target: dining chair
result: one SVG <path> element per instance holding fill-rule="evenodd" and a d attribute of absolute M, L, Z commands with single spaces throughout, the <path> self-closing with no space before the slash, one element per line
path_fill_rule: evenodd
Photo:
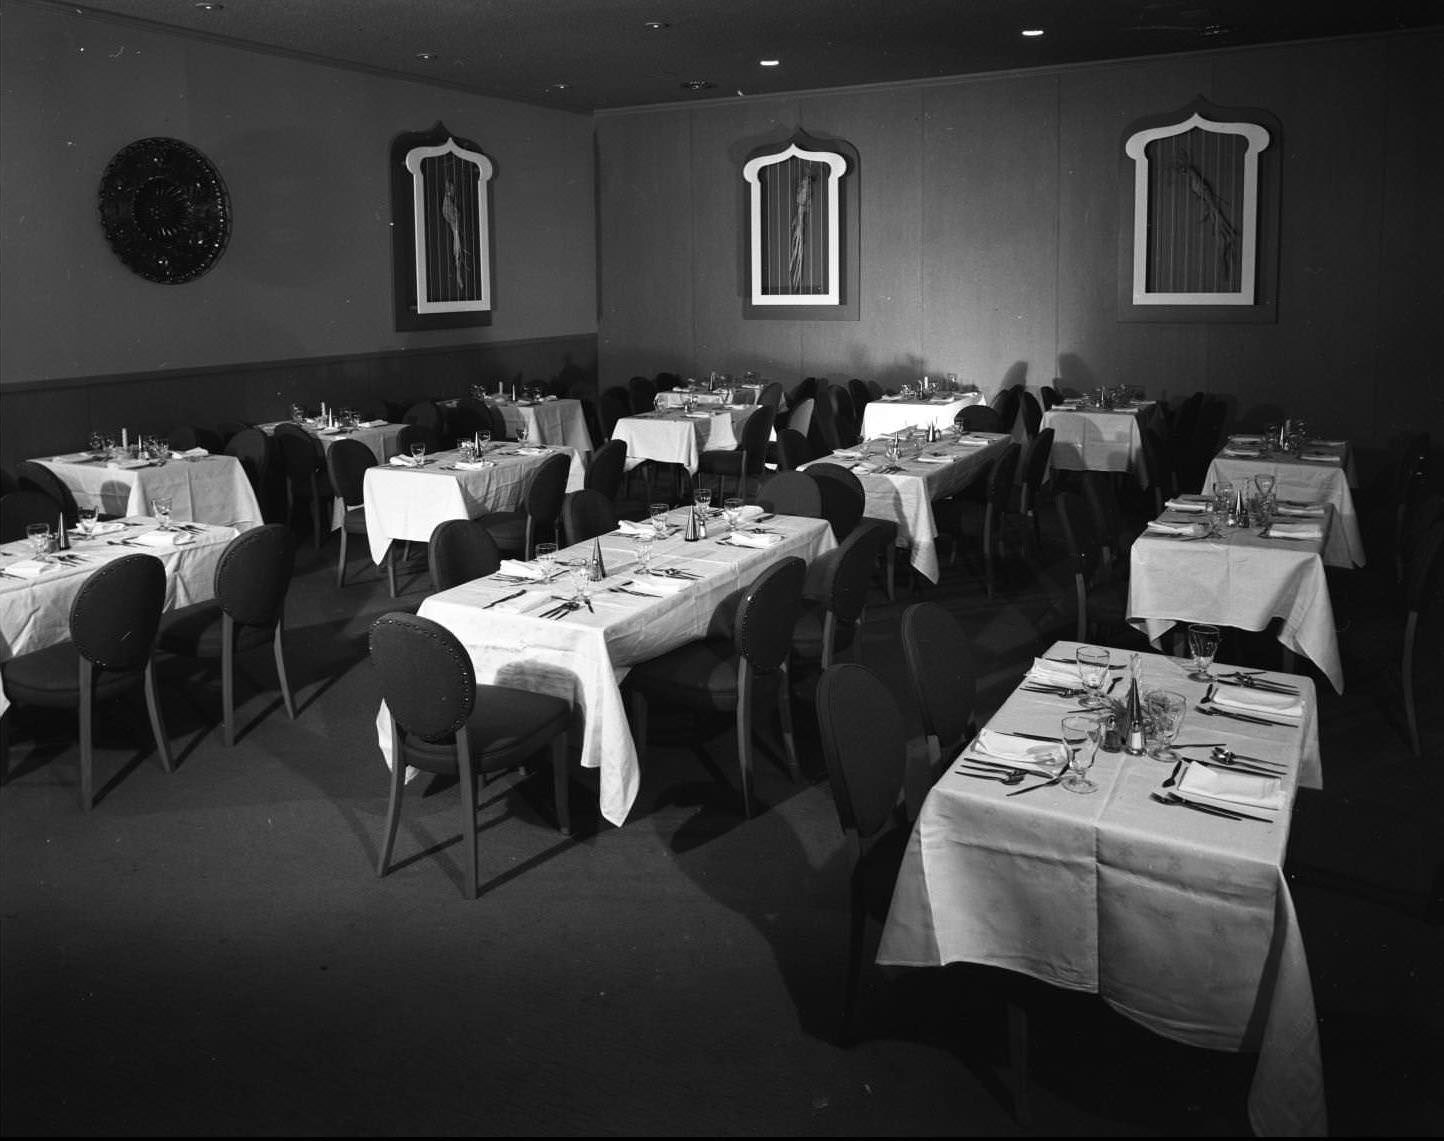
<path fill-rule="evenodd" d="M 444 431 L 443 440 L 449 444 L 460 439 L 472 439 L 484 428 L 491 432 L 491 421 L 490 412 L 486 403 L 468 395 L 459 398 L 454 406 L 447 410 L 444 416 Z"/>
<path fill-rule="evenodd" d="M 566 545 L 571 545 L 615 531 L 618 526 L 618 518 L 614 502 L 599 491 L 583 489 L 565 496 L 562 508 L 562 531 Z"/>
<path fill-rule="evenodd" d="M 59 505 L 59 510 L 50 517 L 49 521 L 54 529 L 59 516 L 63 513 L 67 527 L 74 527 L 78 518 L 78 506 L 72 490 L 53 471 L 36 461 L 26 460 L 17 465 L 16 474 L 20 489 L 42 492 Z"/>
<path fill-rule="evenodd" d="M 434 400 L 422 400 L 412 403 L 404 412 L 401 419 L 403 424 L 424 427 L 431 430 L 433 436 L 439 439 L 444 420 L 440 407 Z"/>
<path fill-rule="evenodd" d="M 388 807 L 377 867 L 378 878 L 388 874 L 397 834 L 408 766 L 430 773 L 457 775 L 460 784 L 461 828 L 465 858 L 465 899 L 476 899 L 478 886 L 476 826 L 476 776 L 524 766 L 548 749 L 559 832 L 570 835 L 568 733 L 573 719 L 570 701 L 524 688 L 478 684 L 469 654 L 454 634 L 433 620 L 394 611 L 383 615 L 371 627 L 369 652 L 392 723 Z"/>
<path fill-rule="evenodd" d="M 791 711 L 789 655 L 807 567 L 802 558 L 786 557 L 765 570 L 743 592 L 735 610 L 729 636 L 707 636 L 632 667 L 627 677 L 633 731 L 640 759 L 646 750 L 648 703 L 680 707 L 695 711 L 735 713 L 740 787 L 745 816 L 752 815 L 753 727 L 754 690 L 761 679 L 775 680 L 787 768 L 794 781 L 799 775 Z"/>
<path fill-rule="evenodd" d="M 1412 433 L 1406 437 L 1401 454 L 1394 468 L 1391 495 L 1393 550 L 1396 581 L 1401 585 L 1405 582 L 1407 557 L 1406 548 L 1411 512 L 1428 485 L 1428 462 L 1430 454 L 1430 434 L 1424 433 Z"/>
<path fill-rule="evenodd" d="M 847 383 L 847 391 L 851 400 L 856 424 L 860 427 L 866 405 L 874 399 L 873 394 L 867 383 L 859 378 L 852 378 Z"/>
<path fill-rule="evenodd" d="M 866 516 L 866 489 L 856 474 L 840 464 L 829 462 L 812 463 L 804 470 L 819 483 L 823 504 L 823 516 L 831 523 L 835 538 L 840 543 L 858 527 L 879 531 L 879 544 L 876 549 L 884 574 L 884 588 L 890 601 L 895 598 L 895 558 L 898 527 L 896 520 Z"/>
<path fill-rule="evenodd" d="M 294 423 L 280 422 L 274 430 L 274 439 L 286 478 L 286 508 L 285 521 L 290 524 L 297 503 L 309 503 L 312 526 L 314 549 L 319 550 L 323 536 L 321 499 L 331 489 L 322 485 L 326 464 L 325 449 L 317 439 Z"/>
<path fill-rule="evenodd" d="M 1105 570 L 1101 541 L 1094 527 L 1092 514 L 1081 496 L 1074 492 L 1062 492 L 1055 497 L 1068 553 L 1068 566 L 1073 579 L 1077 613 L 1075 634 L 1077 642 L 1088 641 L 1091 632 L 1095 641 L 1115 636 L 1125 628 L 1125 600 L 1114 576 Z"/>
<path fill-rule="evenodd" d="M 795 410 L 803 402 L 810 399 L 815 400 L 819 387 L 818 377 L 810 376 L 804 378 L 786 394 L 786 404 L 789 411 Z"/>
<path fill-rule="evenodd" d="M 164 771 L 172 772 L 168 738 L 154 686 L 153 651 L 166 593 L 166 573 L 161 560 L 147 553 L 120 557 L 95 569 L 76 593 L 69 615 L 70 640 L 17 656 L 0 665 L 0 682 L 11 704 L 59 708 L 79 708 L 80 800 L 85 811 L 93 807 L 93 705 L 143 685 L 154 742 Z M 8 712 L 0 718 L 0 767 L 8 774 Z"/>
<path fill-rule="evenodd" d="M 343 505 L 335 586 L 344 588 L 349 536 L 356 535 L 364 537 L 368 534 L 364 509 L 364 479 L 367 469 L 378 465 L 372 449 L 359 440 L 347 438 L 336 441 L 327 452 L 328 472 L 333 489 Z M 385 567 L 390 597 L 396 597 L 395 565 L 395 543 L 386 554 Z"/>
<path fill-rule="evenodd" d="M 784 398 L 784 388 L 780 382 L 774 381 L 765 383 L 760 391 L 756 402 L 760 405 L 766 405 L 773 409 L 775 420 L 778 415 Z"/>
<path fill-rule="evenodd" d="M 791 406 L 787 414 L 784 427 L 797 431 L 809 440 L 809 448 L 812 449 L 811 438 L 811 426 L 813 417 L 815 413 L 816 402 L 814 398 L 808 397 Z"/>
<path fill-rule="evenodd" d="M 1031 536 L 1033 551 L 1037 551 L 1041 544 L 1041 531 L 1039 511 L 1039 502 L 1045 491 L 1055 431 L 1052 427 L 1033 432 L 1028 444 L 1026 454 L 1021 461 L 1021 474 L 1012 492 L 1010 507 L 1016 507 L 1016 513 L 1023 518 L 1026 531 Z"/>
<path fill-rule="evenodd" d="M 627 454 L 626 440 L 609 440 L 594 451 L 587 469 L 584 482 L 584 489 L 597 491 L 614 503 L 620 493 L 625 473 L 625 465 Z"/>
<path fill-rule="evenodd" d="M 769 406 L 759 405 L 745 420 L 735 447 L 731 449 L 709 449 L 702 452 L 699 458 L 698 475 L 717 477 L 719 498 L 725 495 L 726 479 L 730 476 L 737 480 L 735 495 L 746 498 L 749 480 L 759 480 L 762 475 L 773 424 L 773 411 Z"/>
<path fill-rule="evenodd" d="M 16 491 L 20 490 L 19 482 L 16 476 L 7 468 L 0 466 L 0 496 Z"/>
<path fill-rule="evenodd" d="M 1143 462 L 1148 480 L 1148 487 L 1132 498 L 1142 500 L 1144 518 L 1154 518 L 1163 511 L 1166 500 L 1183 489 L 1179 483 L 1177 459 L 1169 439 L 1154 423 L 1140 425 L 1140 438 Z M 1201 477 L 1198 490 L 1202 490 Z"/>
<path fill-rule="evenodd" d="M 644 376 L 636 375 L 629 379 L 627 388 L 631 414 L 637 414 L 653 411 L 658 390 L 656 382 Z"/>
<path fill-rule="evenodd" d="M 1091 515 L 1094 531 L 1099 540 L 1101 551 L 1101 571 L 1106 575 L 1121 574 L 1126 576 L 1130 565 L 1129 550 L 1135 536 L 1125 523 L 1113 473 L 1100 471 L 1085 471 L 1080 474 L 1084 497 Z"/>
<path fill-rule="evenodd" d="M 267 494 L 268 483 L 274 446 L 271 437 L 256 427 L 243 426 L 227 439 L 224 449 L 224 453 L 238 460 L 259 502 L 264 505 L 271 498 Z"/>
<path fill-rule="evenodd" d="M 977 664 L 969 636 L 949 610 L 934 602 L 913 603 L 904 610 L 900 625 L 900 635 L 908 677 L 921 718 L 923 736 L 920 750 L 909 749 L 907 795 L 910 816 L 915 816 L 925 795 L 947 764 L 955 758 L 976 730 Z"/>
<path fill-rule="evenodd" d="M 413 445 L 422 443 L 429 454 L 441 450 L 441 437 L 436 429 L 424 424 L 406 424 L 398 431 L 396 439 L 397 454 L 410 456 Z"/>
<path fill-rule="evenodd" d="M 15 490 L 0 496 L 0 544 L 25 538 L 27 526 L 32 523 L 46 523 L 54 531 L 61 517 L 62 509 L 60 503 L 45 493 L 34 489 Z"/>
<path fill-rule="evenodd" d="M 785 427 L 776 430 L 776 463 L 779 471 L 795 470 L 813 458 L 813 452 L 804 434 L 791 428 Z"/>
<path fill-rule="evenodd" d="M 955 417 L 955 423 L 961 424 L 966 432 L 988 432 L 999 433 L 1007 431 L 1002 419 L 997 410 L 986 405 L 979 404 L 964 407 Z"/>
<path fill-rule="evenodd" d="M 1057 389 L 1050 385 L 1044 385 L 1040 387 L 1040 397 L 1042 409 L 1045 413 L 1059 403 L 1061 399 Z"/>
<path fill-rule="evenodd" d="M 818 482 L 806 471 L 778 471 L 766 481 L 759 490 L 757 501 L 764 509 L 778 514 L 816 518 L 823 518 L 822 493 Z"/>
<path fill-rule="evenodd" d="M 214 430 L 222 443 L 219 451 L 224 451 L 231 440 L 243 430 L 255 426 L 246 421 L 231 419 L 220 419 L 214 423 Z"/>
<path fill-rule="evenodd" d="M 363 398 L 356 402 L 356 409 L 359 419 L 363 421 L 383 421 L 387 422 L 391 421 L 390 410 L 386 401 L 379 397 L 373 396 Z"/>
<path fill-rule="evenodd" d="M 1170 443 L 1175 454 L 1182 454 L 1189 446 L 1206 395 L 1201 391 L 1196 391 L 1181 402 L 1170 429 Z"/>
<path fill-rule="evenodd" d="M 223 451 L 225 442 L 216 430 L 198 425 L 176 425 L 168 432 L 167 441 L 173 452 L 187 451 L 200 446 L 212 454 L 218 454 Z"/>
<path fill-rule="evenodd" d="M 1002 426 L 999 430 L 1003 432 L 1011 432 L 1020 409 L 1019 386 L 1011 386 L 1000 390 L 992 399 L 991 406 L 997 412 Z"/>
<path fill-rule="evenodd" d="M 981 505 L 981 520 L 975 535 L 983 558 L 986 594 L 989 599 L 994 597 L 998 566 L 1005 552 L 1005 529 L 1009 506 L 1022 449 L 1016 441 L 1011 441 L 990 467 L 984 485 L 984 497 L 980 505 L 961 495 L 934 502 L 934 513 L 940 533 L 948 533 L 954 544 L 950 562 L 955 562 L 958 550 L 970 530 L 969 522 Z"/>
<path fill-rule="evenodd" d="M 1405 595 L 1406 610 L 1400 672 L 1406 723 L 1411 749 L 1415 757 L 1423 755 L 1417 715 L 1414 683 L 1416 650 L 1422 623 L 1432 609 L 1438 606 L 1444 593 L 1444 510 L 1435 494 L 1425 506 L 1429 521 L 1413 545 L 1406 569 Z M 1436 654 L 1433 659 L 1436 665 L 1444 658 L 1444 654 Z"/>
<path fill-rule="evenodd" d="M 1043 414 L 1043 410 L 1036 397 L 1030 392 L 1025 389 L 1019 389 L 1018 393 L 1020 414 L 1023 418 L 1027 436 L 1031 439 L 1037 436 L 1041 428 Z"/>
<path fill-rule="evenodd" d="M 820 390 L 808 434 L 809 443 L 817 454 L 826 454 L 852 446 L 856 442 L 857 432 L 851 398 L 844 387 L 836 385 L 828 385 Z"/>
<path fill-rule="evenodd" d="M 526 493 L 523 507 L 514 511 L 492 513 L 481 516 L 479 520 L 503 554 L 530 560 L 538 540 L 556 541 L 571 460 L 569 453 L 553 453 L 543 460 L 534 473 Z"/>
<path fill-rule="evenodd" d="M 294 569 L 295 542 L 288 528 L 281 524 L 269 524 L 246 530 L 230 541 L 216 566 L 214 577 L 215 598 L 171 611 L 162 619 L 157 640 L 158 648 L 179 656 L 220 662 L 223 738 L 228 747 L 235 744 L 235 658 L 239 654 L 271 645 L 283 704 L 291 720 L 296 718 L 296 710 L 286 670 L 284 652 L 284 608 Z"/>
<path fill-rule="evenodd" d="M 433 590 L 442 591 L 495 573 L 500 567 L 501 555 L 493 539 L 479 521 L 470 519 L 449 519 L 440 523 L 433 529 L 428 545 L 428 561 Z"/>
<path fill-rule="evenodd" d="M 860 656 L 868 586 L 885 537 L 883 529 L 863 526 L 856 528 L 839 546 L 813 559 L 794 630 L 792 645 L 793 662 L 825 670 L 834 664 L 839 654 L 848 653 L 855 657 Z"/>
<path fill-rule="evenodd" d="M 655 376 L 654 381 L 657 391 L 671 391 L 681 386 L 681 378 L 679 374 L 669 371 L 659 371 Z"/>

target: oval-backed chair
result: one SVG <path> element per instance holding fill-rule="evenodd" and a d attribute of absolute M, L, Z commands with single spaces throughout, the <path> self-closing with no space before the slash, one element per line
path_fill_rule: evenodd
<path fill-rule="evenodd" d="M 760 404 L 745 420 L 735 449 L 703 450 L 699 460 L 698 475 L 717 477 L 720 499 L 725 493 L 726 481 L 729 476 L 736 480 L 735 496 L 746 497 L 749 480 L 758 480 L 762 475 L 773 424 L 773 413 L 770 407 Z"/>
<path fill-rule="evenodd" d="M 348 540 L 351 535 L 365 537 L 368 533 L 364 510 L 364 481 L 366 470 L 378 464 L 375 455 L 367 445 L 355 439 L 342 439 L 335 442 L 327 452 L 328 472 L 333 489 L 343 506 L 336 576 L 336 588 L 344 587 L 348 549 Z M 385 558 L 389 595 L 396 597 L 395 568 L 395 547 L 394 543 Z"/>
<path fill-rule="evenodd" d="M 573 545 L 615 531 L 619 525 L 614 502 L 598 491 L 585 489 L 566 495 L 562 509 L 562 530 L 566 544 Z"/>
<path fill-rule="evenodd" d="M 468 519 L 450 519 L 442 522 L 433 529 L 428 546 L 428 562 L 434 590 L 442 591 L 494 573 L 500 568 L 501 556 L 495 542 L 480 521 Z"/>
<path fill-rule="evenodd" d="M 479 518 L 503 555 L 515 555 L 523 559 L 531 559 L 537 541 L 556 541 L 571 460 L 569 453 L 554 453 L 544 460 L 533 475 L 522 508 L 513 511 L 492 513 Z"/>

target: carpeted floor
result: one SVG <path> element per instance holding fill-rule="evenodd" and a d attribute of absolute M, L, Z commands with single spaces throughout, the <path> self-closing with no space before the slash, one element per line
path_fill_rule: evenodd
<path fill-rule="evenodd" d="M 397 843 L 402 865 L 383 881 L 373 875 L 386 787 L 372 722 L 379 697 L 364 655 L 367 624 L 386 609 L 418 606 L 428 584 L 412 578 L 398 603 L 358 557 L 354 585 L 334 589 L 334 540 L 316 557 L 306 545 L 290 600 L 289 653 L 302 711 L 287 721 L 264 653 L 249 665 L 239 744 L 220 745 L 216 680 L 176 660 L 162 665 L 162 697 L 180 767 L 168 777 L 145 745 L 144 718 L 123 702 L 98 717 L 100 804 L 88 815 L 77 809 L 74 720 L 17 710 L 9 781 L 0 794 L 0 1122 L 4 1134 L 350 1134 L 1245 1135 L 1250 1058 L 1186 1049 L 1139 1030 L 1090 996 L 1033 988 L 1031 1126 L 1014 1121 L 1007 1092 L 1005 1020 L 996 977 L 980 968 L 870 973 L 859 1046 L 832 1045 L 845 967 L 846 855 L 812 730 L 802 737 L 808 781 L 795 785 L 763 754 L 757 787 L 767 810 L 744 822 L 732 783 L 732 735 L 722 726 L 658 723 L 638 804 L 624 829 L 597 823 L 594 783 L 574 782 L 575 836 L 554 831 L 547 776 L 502 778 L 483 789 L 481 899 L 463 901 L 456 786 L 412 790 Z M 1396 699 L 1399 622 L 1381 571 L 1337 575 L 1335 588 L 1349 693 L 1319 692 L 1326 791 L 1299 797 L 1288 869 L 1315 984 L 1333 1132 L 1379 1136 L 1444 1133 L 1444 930 L 1437 910 L 1444 734 L 1439 668 L 1420 672 L 1426 759 L 1408 755 Z M 957 613 L 980 649 L 985 713 L 1002 701 L 1031 655 L 1067 632 L 1061 550 L 1049 524 L 1040 558 L 1011 565 L 1006 590 L 991 604 L 963 559 L 926 593 Z M 874 593 L 863 656 L 905 694 L 895 605 Z M 1278 659 L 1268 640 L 1238 638 L 1219 660 Z"/>

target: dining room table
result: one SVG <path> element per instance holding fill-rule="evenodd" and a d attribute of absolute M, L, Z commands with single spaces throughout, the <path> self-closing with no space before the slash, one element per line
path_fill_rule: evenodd
<path fill-rule="evenodd" d="M 526 446 L 504 443 L 487 445 L 473 460 L 467 460 L 455 449 L 428 454 L 420 464 L 405 455 L 366 470 L 363 481 L 363 504 L 370 554 L 377 566 L 383 563 L 393 540 L 427 543 L 435 527 L 445 520 L 476 518 L 485 514 L 513 511 L 522 506 L 533 476 L 550 455 L 565 454 L 570 458 L 566 492 L 582 490 L 586 473 L 580 456 L 571 448 L 555 446 Z"/>
<path fill-rule="evenodd" d="M 597 770 L 601 816 L 618 827 L 625 823 L 641 782 L 638 755 L 629 725 L 621 687 L 630 667 L 711 633 L 731 633 L 730 619 L 740 594 L 769 566 L 789 555 L 811 560 L 837 546 L 830 527 L 821 519 L 762 514 L 758 507 L 746 512 L 736 533 L 729 532 L 718 512 L 707 539 L 686 540 L 686 509 L 669 512 L 665 536 L 652 532 L 649 573 L 643 572 L 637 543 L 628 535 L 653 523 L 623 523 L 618 530 L 560 551 L 555 566 L 586 561 L 599 550 L 604 577 L 586 582 L 587 604 L 566 608 L 580 586 L 571 570 L 547 579 L 544 564 L 504 562 L 499 572 L 426 597 L 417 614 L 436 621 L 456 635 L 468 651 L 479 683 L 518 687 L 567 699 L 576 710 L 572 736 L 581 766 Z M 377 716 L 378 744 L 389 765 L 391 717 L 383 702 Z"/>
<path fill-rule="evenodd" d="M 103 453 L 88 451 L 36 458 L 37 462 L 52 472 L 71 492 L 78 506 L 93 506 L 105 516 L 130 517 L 150 514 L 152 501 L 167 496 L 172 502 L 172 519 L 247 529 L 265 522 L 257 497 L 237 457 L 208 453 L 201 447 L 163 459 L 111 458 Z"/>
<path fill-rule="evenodd" d="M 680 406 L 618 418 L 610 439 L 624 441 L 627 445 L 626 469 L 630 470 L 647 461 L 678 465 L 694 476 L 698 471 L 702 450 L 730 450 L 736 447 L 743 424 L 757 409 L 757 405 L 719 405 L 699 406 L 690 411 Z"/>
<path fill-rule="evenodd" d="M 1050 459 L 1050 470 L 1132 473 L 1139 488 L 1147 489 L 1152 483 L 1145 459 L 1142 433 L 1151 418 L 1159 414 L 1157 402 L 1144 400 L 1126 403 L 1110 408 L 1101 407 L 1082 401 L 1065 401 L 1044 412 L 1040 427 L 1054 429 L 1054 439 Z"/>
<path fill-rule="evenodd" d="M 0 544 L 0 661 L 69 640 L 69 610 L 82 586 L 97 570 L 125 555 L 145 553 L 160 559 L 166 573 L 165 606 L 167 610 L 214 598 L 214 571 L 229 542 L 241 532 L 236 526 L 189 522 L 172 524 L 172 530 L 161 531 L 159 521 L 143 515 L 99 523 L 89 538 L 76 529 L 68 533 L 69 549 L 46 552 L 42 561 L 26 539 Z M 0 686 L 0 716 L 10 704 Z"/>
<path fill-rule="evenodd" d="M 890 461 L 885 450 L 886 440 L 870 440 L 801 465 L 800 471 L 819 463 L 837 463 L 856 474 L 865 491 L 864 517 L 894 521 L 898 528 L 897 546 L 907 549 L 910 564 L 916 572 L 936 584 L 941 574 L 936 545 L 938 531 L 933 505 L 936 500 L 956 493 L 984 475 L 1012 439 L 1004 433 L 975 432 L 946 435 L 930 443 L 918 438 L 901 444 L 898 460 Z"/>
<path fill-rule="evenodd" d="M 272 437 L 281 422 L 295 423 L 320 443 L 324 451 L 328 451 L 340 439 L 353 439 L 365 444 L 372 452 L 378 463 L 385 463 L 398 452 L 397 439 L 405 425 L 381 420 L 358 421 L 355 425 L 332 425 L 317 419 L 306 419 L 299 421 L 281 421 L 260 423 L 255 426 Z"/>
<path fill-rule="evenodd" d="M 1044 652 L 977 737 L 954 758 L 923 801 L 907 843 L 876 958 L 881 965 L 918 967 L 967 962 L 1018 972 L 1053 986 L 1098 995 L 1113 1009 L 1156 1034 L 1194 1047 L 1258 1055 L 1246 1103 L 1249 1120 L 1259 1136 L 1322 1136 L 1328 1133 L 1323 1074 L 1310 971 L 1284 865 L 1297 790 L 1322 787 L 1316 692 L 1307 676 L 1214 667 L 1215 682 L 1194 679 L 1187 662 L 1159 654 L 1139 655 L 1139 687 L 1182 694 L 1187 709 L 1174 746 L 1182 762 L 1100 749 L 1086 776 L 1097 788 L 1084 796 L 1059 784 L 1062 716 L 1079 711 L 1076 642 L 1057 642 Z M 1129 654 L 1113 648 L 1111 666 L 1129 666 Z M 1255 678 L 1256 688 L 1222 679 Z"/>
<path fill-rule="evenodd" d="M 1322 557 L 1335 520 L 1330 504 L 1301 505 L 1295 514 L 1279 514 L 1266 526 L 1231 526 L 1207 510 L 1204 495 L 1177 496 L 1131 545 L 1127 620 L 1157 646 L 1170 630 L 1193 622 L 1258 632 L 1279 619 L 1277 638 L 1283 647 L 1312 661 L 1340 694 L 1344 689 L 1344 678 L 1329 588 Z"/>
<path fill-rule="evenodd" d="M 1209 492 L 1215 483 L 1226 481 L 1249 488 L 1256 487 L 1256 476 L 1272 476 L 1275 481 L 1273 493 L 1281 502 L 1313 503 L 1326 502 L 1333 507 L 1333 522 L 1323 556 L 1326 565 L 1340 568 L 1363 567 L 1367 561 L 1353 494 L 1358 485 L 1352 449 L 1346 439 L 1313 440 L 1292 453 L 1267 445 L 1262 435 L 1231 435 L 1210 463 L 1200 492 Z"/>
<path fill-rule="evenodd" d="M 579 456 L 585 458 L 592 450 L 592 442 L 581 401 L 574 398 L 547 396 L 540 399 L 513 399 L 491 396 L 486 400 L 499 410 L 512 437 L 520 439 L 519 430 L 525 428 L 527 444 L 556 445 L 570 447 Z"/>
<path fill-rule="evenodd" d="M 934 427 L 946 431 L 952 427 L 958 414 L 966 407 L 986 403 L 982 393 L 975 392 L 939 393 L 931 395 L 885 394 L 868 402 L 863 409 L 860 430 L 861 439 L 867 440 L 890 435 L 913 428 L 923 429 Z"/>

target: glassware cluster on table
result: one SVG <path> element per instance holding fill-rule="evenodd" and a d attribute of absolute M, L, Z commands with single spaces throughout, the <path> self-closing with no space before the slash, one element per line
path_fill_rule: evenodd
<path fill-rule="evenodd" d="M 1107 410 L 1134 406 L 1145 399 L 1145 393 L 1143 387 L 1124 384 L 1111 386 L 1101 385 L 1084 395 L 1084 403 L 1091 408 Z"/>
<path fill-rule="evenodd" d="M 298 425 L 315 428 L 330 428 L 346 430 L 355 430 L 359 425 L 361 417 L 357 409 L 345 407 L 339 409 L 322 402 L 318 413 L 313 415 L 306 407 L 298 403 L 292 403 L 290 410 L 291 420 Z"/>
<path fill-rule="evenodd" d="M 88 438 L 89 451 L 92 455 L 112 462 L 147 461 L 161 467 L 173 457 L 169 441 L 165 437 L 138 435 L 132 443 L 127 433 L 118 441 L 113 434 L 98 430 L 92 430 Z"/>

